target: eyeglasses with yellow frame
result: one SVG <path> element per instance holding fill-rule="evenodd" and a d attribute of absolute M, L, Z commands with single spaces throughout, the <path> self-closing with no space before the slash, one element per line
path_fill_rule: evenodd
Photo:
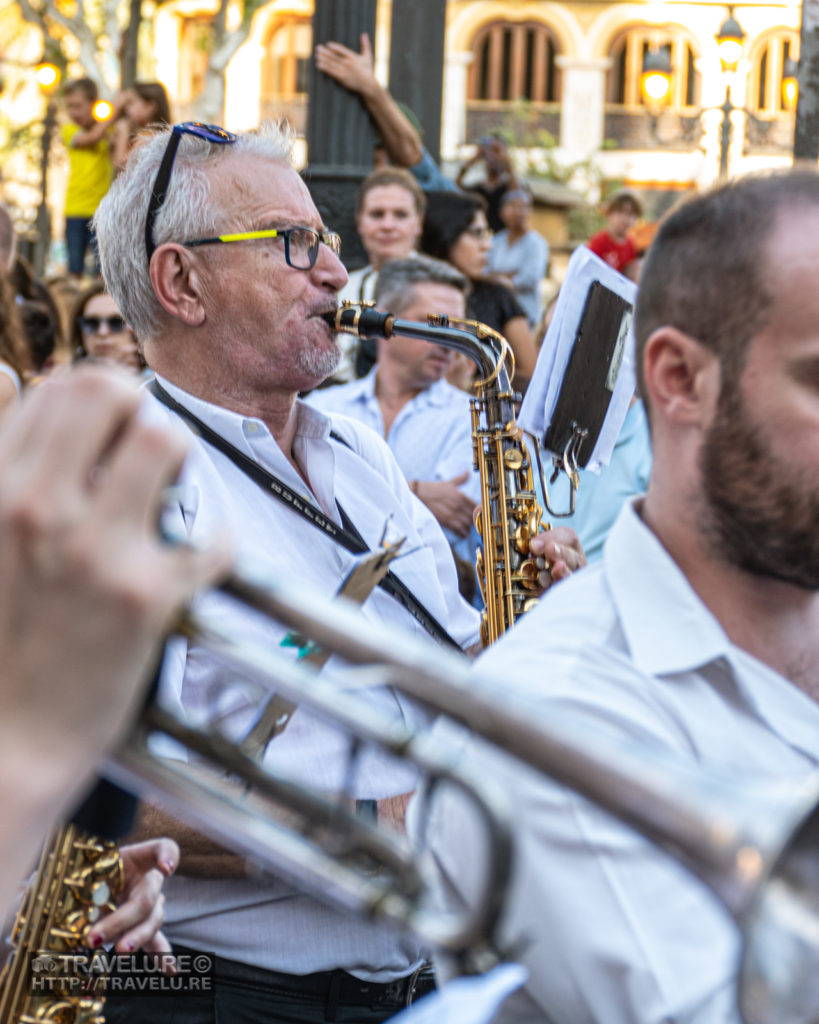
<path fill-rule="evenodd" d="M 284 240 L 286 264 L 294 269 L 306 271 L 312 269 L 316 262 L 320 243 L 325 244 L 336 256 L 340 256 L 341 238 L 336 232 L 319 231 L 306 227 L 299 226 L 285 229 L 266 229 L 227 234 L 206 238 L 187 241 L 182 244 L 186 247 L 194 247 L 203 245 L 280 238 Z"/>

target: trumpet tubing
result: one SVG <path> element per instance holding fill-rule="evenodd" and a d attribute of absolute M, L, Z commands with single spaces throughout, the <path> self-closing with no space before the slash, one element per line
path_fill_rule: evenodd
<path fill-rule="evenodd" d="M 358 607 L 342 598 L 330 602 L 300 585 L 264 582 L 245 572 L 226 581 L 222 590 L 356 665 L 368 666 L 374 682 L 394 687 L 555 780 L 579 792 L 670 853 L 709 886 L 738 922 L 745 936 L 740 997 L 746 1024 L 819 1024 L 812 986 L 819 963 L 819 883 L 815 867 L 819 850 L 819 774 L 812 775 L 798 788 L 772 792 L 690 769 L 690 765 L 590 732 L 587 723 L 567 714 L 534 715 L 530 704 L 493 679 L 483 679 L 466 660 L 418 637 L 399 635 L 362 620 Z M 289 800 L 286 786 L 219 735 L 194 729 L 158 708 L 148 712 L 128 743 L 110 761 L 105 771 L 114 781 L 143 791 L 163 793 L 180 816 L 208 829 L 230 847 L 246 852 L 298 887 L 340 907 L 400 923 L 436 947 L 454 952 L 467 971 L 484 968 L 494 955 L 493 931 L 504 901 L 510 861 L 509 825 L 486 780 L 477 781 L 450 767 L 450 754 L 427 733 L 414 734 L 381 720 L 363 700 L 340 693 L 313 671 L 252 645 L 241 646 L 220 633 L 220 622 L 190 615 L 182 628 L 232 664 L 266 680 L 287 698 L 327 716 L 358 737 L 405 756 L 458 786 L 484 809 L 492 840 L 484 902 L 459 918 L 438 914 L 425 898 L 426 883 L 405 859 L 407 851 L 382 850 L 384 838 L 370 844 L 333 806 L 308 807 L 314 797 L 293 793 L 293 804 L 306 823 L 296 832 L 200 781 L 182 777 L 147 753 L 146 738 L 156 730 L 176 739 L 276 800 Z M 339 836 L 331 848 L 316 849 L 315 832 L 336 829 Z M 787 984 L 793 976 L 805 979 L 801 990 Z M 383 872 L 373 874 L 373 861 L 384 864 Z"/>
<path fill-rule="evenodd" d="M 401 635 L 363 619 L 357 606 L 341 598 L 330 601 L 299 584 L 261 579 L 242 569 L 221 585 L 222 592 L 354 665 L 365 666 L 370 685 L 390 686 L 592 801 L 664 849 L 710 887 L 744 931 L 744 949 L 740 978 L 740 1000 L 746 1024 L 819 1024 L 819 999 L 814 991 L 819 962 L 819 774 L 812 774 L 800 787 L 765 793 L 757 786 L 692 768 L 689 764 L 590 730 L 586 720 L 549 710 L 548 717 L 499 680 L 484 677 L 466 659 L 417 636 Z M 434 946 L 455 953 L 465 970 L 485 968 L 494 950 L 493 933 L 501 912 L 510 871 L 511 839 L 503 801 L 494 797 L 490 783 L 451 763 L 451 751 L 427 729 L 414 733 L 376 713 L 368 703 L 327 683 L 316 671 L 253 643 L 241 644 L 223 633 L 220 620 L 200 610 L 187 613 L 177 630 L 253 678 L 261 678 L 288 701 L 305 706 L 339 724 L 358 743 L 374 743 L 394 755 L 410 758 L 426 776 L 429 790 L 442 783 L 457 786 L 484 816 L 489 838 L 489 867 L 482 902 L 458 916 L 441 914 L 428 899 L 427 880 L 407 848 L 384 836 L 321 796 L 281 779 L 218 733 L 194 726 L 159 707 L 149 707 L 128 741 L 109 759 L 105 773 L 124 786 L 164 794 L 175 811 L 316 897 L 363 914 L 400 923 Z M 483 339 L 456 328 L 398 321 L 390 314 L 352 308 L 339 311 L 334 326 L 387 337 L 394 331 L 438 342 L 471 354 L 482 370 L 483 382 L 493 382 L 484 423 L 502 431 L 509 426 L 505 405 L 510 401 L 495 338 Z M 147 742 L 154 732 L 173 738 L 261 795 L 247 802 L 184 771 L 185 764 L 152 757 Z M 498 548 L 506 559 L 508 530 L 535 527 L 525 487 L 511 498 L 505 528 L 498 530 Z M 489 457 L 497 474 L 519 471 L 512 428 Z M 287 828 L 277 819 L 274 808 L 283 804 L 292 810 Z M 499 500 L 500 488 L 488 485 L 490 503 Z M 482 448 L 491 440 L 475 432 Z"/>

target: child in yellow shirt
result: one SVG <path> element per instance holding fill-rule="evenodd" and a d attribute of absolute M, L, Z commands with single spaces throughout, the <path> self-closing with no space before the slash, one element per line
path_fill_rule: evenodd
<path fill-rule="evenodd" d="M 99 96 L 96 83 L 91 78 L 80 78 L 66 84 L 64 91 L 64 107 L 70 121 L 62 126 L 61 135 L 69 156 L 69 174 L 65 205 L 66 226 L 65 231 L 70 275 L 82 278 L 86 251 L 91 248 L 99 274 L 96 245 L 92 232 L 92 219 L 98 205 L 110 186 L 113 175 L 107 136 L 108 123 L 95 120 L 93 110 Z"/>

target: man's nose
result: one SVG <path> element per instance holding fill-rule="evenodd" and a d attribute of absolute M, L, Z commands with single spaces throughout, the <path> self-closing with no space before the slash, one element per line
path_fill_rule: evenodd
<path fill-rule="evenodd" d="M 346 269 L 338 256 L 334 253 L 330 247 L 321 243 L 316 261 L 312 272 L 316 274 L 322 285 L 327 285 L 338 292 L 347 282 L 348 276 Z"/>

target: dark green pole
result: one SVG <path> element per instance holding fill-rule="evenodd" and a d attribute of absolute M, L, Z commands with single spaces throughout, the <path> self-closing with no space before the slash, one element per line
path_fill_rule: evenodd
<path fill-rule="evenodd" d="M 367 259 L 355 229 L 354 215 L 356 194 L 361 180 L 371 171 L 374 133 L 370 119 L 360 99 L 327 76 L 318 71 L 311 59 L 310 68 L 307 125 L 308 165 L 303 175 L 326 225 L 342 234 L 342 257 L 348 269 L 366 265 Z M 367 32 L 372 40 L 375 36 L 376 0 L 316 0 L 313 18 L 313 46 L 335 40 L 358 52 L 361 33 Z"/>
<path fill-rule="evenodd" d="M 802 0 L 802 18 L 800 40 L 800 57 L 798 69 L 798 94 L 795 123 L 793 153 L 795 161 L 808 161 L 815 164 L 819 156 L 819 0 Z"/>
<path fill-rule="evenodd" d="M 422 124 L 424 144 L 434 159 L 439 160 L 446 10 L 446 0 L 393 0 L 392 15 L 389 82 L 390 92 L 396 100 L 409 106 Z"/>

